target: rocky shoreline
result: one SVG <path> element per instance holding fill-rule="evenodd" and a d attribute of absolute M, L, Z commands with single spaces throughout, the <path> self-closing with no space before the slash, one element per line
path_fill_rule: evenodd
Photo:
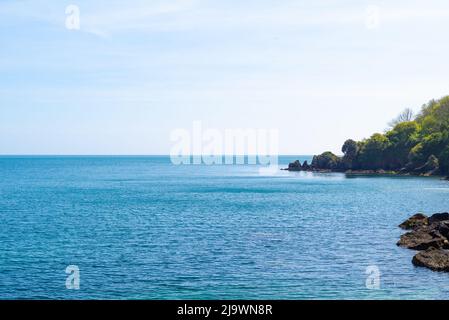
<path fill-rule="evenodd" d="M 318 168 L 312 164 L 308 164 L 308 161 L 304 161 L 302 165 L 298 159 L 287 166 L 289 167 L 280 170 L 295 172 L 305 172 L 328 173 L 334 172 L 337 173 L 343 173 L 351 175 L 386 175 L 409 176 L 416 176 L 427 177 L 434 176 L 441 177 L 442 180 L 449 180 L 449 176 L 442 176 L 437 174 L 433 171 L 422 172 L 410 171 L 411 172 L 402 170 L 400 171 L 395 171 L 391 170 L 389 171 L 381 169 L 375 170 L 346 170 L 330 169 Z"/>
<path fill-rule="evenodd" d="M 413 258 L 412 262 L 415 266 L 428 268 L 435 271 L 440 271 L 449 272 L 449 213 L 437 213 L 429 217 L 421 213 L 417 213 L 398 226 L 401 228 L 409 231 L 401 236 L 397 244 L 398 246 L 409 249 L 419 251 Z"/>

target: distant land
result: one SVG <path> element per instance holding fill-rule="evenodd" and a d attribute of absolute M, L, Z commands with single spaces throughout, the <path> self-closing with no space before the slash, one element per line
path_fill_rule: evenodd
<path fill-rule="evenodd" d="M 406 109 L 395 119 L 389 124 L 390 128 L 386 133 L 375 133 L 370 138 L 359 141 L 349 139 L 344 142 L 342 149 L 343 156 L 338 156 L 331 152 L 327 151 L 319 155 L 314 156 L 311 165 L 306 162 L 302 164 L 298 161 L 289 164 L 288 171 L 329 171 L 355 173 L 410 174 L 428 176 L 449 176 L 449 95 L 437 100 L 432 100 L 422 106 L 421 110 L 416 116 L 411 109 Z"/>

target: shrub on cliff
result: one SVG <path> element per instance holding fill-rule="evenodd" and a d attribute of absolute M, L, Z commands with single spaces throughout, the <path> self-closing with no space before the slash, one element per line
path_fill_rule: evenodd
<path fill-rule="evenodd" d="M 397 124 L 393 129 L 386 133 L 386 136 L 389 141 L 389 145 L 385 151 L 385 163 L 388 167 L 387 169 L 394 170 L 398 170 L 406 166 L 409 161 L 409 155 L 412 148 L 415 147 L 418 142 L 418 137 L 420 129 L 419 124 L 414 121 L 408 121 Z"/>
<path fill-rule="evenodd" d="M 345 169 L 351 169 L 353 165 L 354 160 L 356 159 L 359 149 L 357 142 L 351 139 L 347 139 L 342 147 L 342 151 L 344 155 L 342 159 L 342 164 L 344 165 Z"/>
<path fill-rule="evenodd" d="M 314 156 L 312 162 L 312 167 L 316 169 L 321 169 L 336 170 L 340 169 L 341 165 L 341 158 L 337 156 L 331 152 L 327 151 L 329 152 L 325 152 L 320 155 Z"/>
<path fill-rule="evenodd" d="M 317 165 L 324 166 L 327 170 L 331 167 L 337 168 L 369 170 L 383 169 L 388 170 L 395 170 L 416 171 L 438 163 L 440 169 L 432 171 L 444 174 L 449 174 L 449 96 L 438 100 L 432 100 L 422 108 L 421 112 L 413 120 L 411 110 L 404 112 L 391 123 L 394 127 L 384 134 L 377 133 L 362 141 L 356 142 L 350 139 L 345 142 L 342 148 L 343 158 L 328 154 L 323 154 L 316 161 Z"/>
<path fill-rule="evenodd" d="M 361 147 L 359 154 L 357 158 L 358 163 L 361 169 L 371 169 L 369 170 L 383 169 L 385 166 L 385 152 L 390 145 L 388 138 L 384 135 L 377 133 L 372 135 L 369 139 L 365 140 Z"/>

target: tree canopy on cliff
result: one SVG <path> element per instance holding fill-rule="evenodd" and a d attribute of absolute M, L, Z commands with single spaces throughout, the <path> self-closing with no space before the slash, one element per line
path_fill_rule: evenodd
<path fill-rule="evenodd" d="M 411 110 L 407 109 L 391 122 L 392 128 L 384 134 L 376 133 L 369 138 L 358 142 L 350 139 L 345 142 L 342 148 L 344 156 L 340 158 L 328 152 L 316 157 L 314 162 L 318 168 L 346 170 L 350 169 L 357 170 L 391 170 L 408 172 L 442 174 L 449 174 L 449 95 L 439 100 L 432 100 L 423 106 L 421 111 L 414 117 Z"/>

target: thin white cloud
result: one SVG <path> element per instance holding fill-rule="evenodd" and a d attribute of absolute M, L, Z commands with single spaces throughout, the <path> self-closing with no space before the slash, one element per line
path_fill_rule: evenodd
<path fill-rule="evenodd" d="M 239 5 L 234 7 L 232 2 L 227 3 L 193 0 L 178 0 L 161 3 L 140 5 L 134 6 L 130 4 L 126 9 L 114 7 L 98 8 L 95 13 L 86 12 L 83 17 L 85 30 L 94 30 L 98 33 L 109 34 L 127 32 L 140 32 L 203 30 L 229 30 L 241 28 L 264 28 L 279 29 L 293 27 L 312 26 L 364 25 L 367 18 L 367 6 L 356 2 L 351 2 L 345 5 L 340 2 L 331 4 L 327 7 L 323 5 L 315 6 L 297 5 L 295 1 L 272 3 L 268 7 L 262 3 L 254 6 Z M 378 4 L 381 22 L 410 22 L 418 20 L 422 22 L 449 18 L 449 5 L 438 1 L 432 6 L 424 6 L 418 1 L 410 1 L 395 3 L 382 3 Z"/>
<path fill-rule="evenodd" d="M 90 2 L 80 0 L 73 3 L 80 7 L 81 15 L 81 31 L 104 37 L 110 36 L 117 33 L 200 30 L 217 30 L 247 28 L 266 28 L 277 29 L 306 26 L 321 26 L 356 25 L 363 26 L 367 18 L 367 6 L 357 1 L 343 2 L 339 1 L 315 2 L 311 4 L 298 1 L 286 1 L 272 2 L 268 5 L 264 2 L 251 2 L 247 5 L 243 2 L 225 1 L 183 0 L 170 0 L 146 1 L 138 0 L 123 2 L 108 1 Z M 386 22 L 429 21 L 449 18 L 449 4 L 444 1 L 425 1 L 415 0 L 394 2 L 372 1 L 373 5 L 379 7 L 381 21 Z M 63 25 L 65 17 L 64 12 L 64 5 L 45 0 L 36 0 L 32 1 L 9 1 L 0 3 L 0 15 L 4 18 L 12 18 L 17 17 L 35 19 L 56 25 Z"/>

